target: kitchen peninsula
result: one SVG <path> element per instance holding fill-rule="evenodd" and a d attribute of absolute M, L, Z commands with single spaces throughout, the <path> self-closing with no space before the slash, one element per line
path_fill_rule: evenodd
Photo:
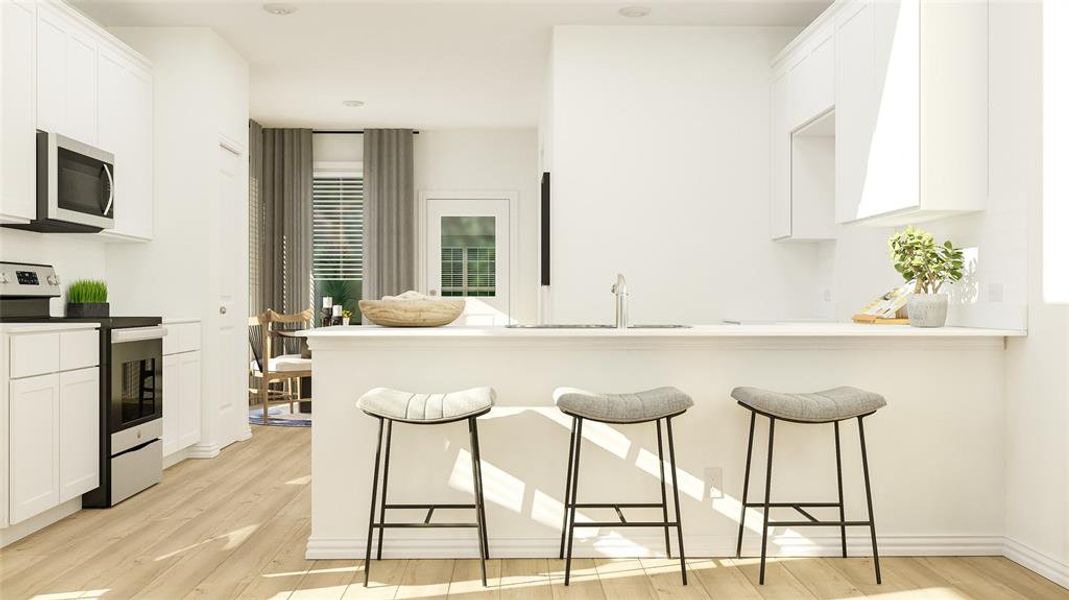
<path fill-rule="evenodd" d="M 726 556 L 734 553 L 749 413 L 737 406 L 728 393 L 741 384 L 802 393 L 848 384 L 884 394 L 889 404 L 866 425 L 881 548 L 884 554 L 998 554 L 1001 540 L 990 524 L 1000 522 L 1005 481 L 1000 465 L 1005 451 L 1005 338 L 1025 335 L 1024 331 L 946 327 L 934 329 L 838 323 L 786 323 L 700 326 L 670 329 L 541 329 L 459 326 L 432 328 L 329 327 L 305 331 L 313 357 L 317 409 L 312 434 L 312 525 L 307 558 L 363 558 L 377 422 L 356 408 L 356 398 L 373 387 L 389 387 L 417 392 L 442 392 L 489 385 L 497 391 L 497 406 L 481 420 L 480 433 L 491 557 L 555 557 L 559 542 L 570 421 L 553 406 L 552 391 L 560 385 L 603 391 L 631 391 L 672 384 L 694 397 L 695 407 L 674 421 L 686 544 L 689 556 Z M 389 502 L 471 502 L 472 484 L 466 429 L 463 423 L 432 428 L 400 424 L 394 432 Z M 656 436 L 652 427 L 614 426 L 591 422 L 586 427 L 579 501 L 596 502 L 609 498 L 651 501 L 659 495 Z M 777 429 L 774 496 L 826 500 L 836 495 L 833 434 L 786 424 Z M 471 530 L 389 529 L 383 557 L 475 557 Z M 663 534 L 657 529 L 583 529 L 576 537 L 576 556 L 654 556 L 663 554 Z M 836 528 L 774 531 L 770 553 L 837 553 Z M 847 518 L 865 511 L 854 422 L 843 424 L 843 453 Z M 867 531 L 850 532 L 851 552 L 868 554 Z M 754 460 L 763 465 L 766 429 L 759 425 Z M 759 536 L 751 535 L 743 553 L 754 553 Z M 422 519 L 422 515 L 396 514 L 391 519 Z M 748 527 L 760 527 L 760 518 L 747 518 Z"/>

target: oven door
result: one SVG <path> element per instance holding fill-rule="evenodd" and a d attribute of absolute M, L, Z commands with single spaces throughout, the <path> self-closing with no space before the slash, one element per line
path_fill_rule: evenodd
<path fill-rule="evenodd" d="M 45 144 L 44 152 L 47 158 L 43 167 L 47 169 L 47 199 L 48 219 L 106 229 L 113 227 L 115 189 L 114 184 L 114 158 L 112 154 L 59 134 L 39 132 L 38 144 Z"/>
<path fill-rule="evenodd" d="M 115 433 L 162 417 L 162 338 L 167 332 L 163 327 L 144 327 L 112 330 L 110 372 L 109 433 Z"/>

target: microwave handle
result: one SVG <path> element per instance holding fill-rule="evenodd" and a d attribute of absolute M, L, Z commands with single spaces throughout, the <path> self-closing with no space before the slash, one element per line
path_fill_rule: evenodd
<path fill-rule="evenodd" d="M 110 171 L 108 164 L 104 162 L 103 167 L 109 182 L 109 199 L 107 204 L 103 211 L 103 215 L 107 215 L 113 205 L 114 195 L 114 180 Z"/>

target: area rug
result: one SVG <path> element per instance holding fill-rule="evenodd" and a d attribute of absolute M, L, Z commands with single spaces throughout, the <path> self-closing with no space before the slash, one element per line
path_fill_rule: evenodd
<path fill-rule="evenodd" d="M 267 425 L 275 426 L 296 427 L 311 427 L 311 415 L 306 413 L 291 413 L 287 405 L 278 405 L 270 407 L 268 414 L 268 421 Z M 262 407 L 250 407 L 249 412 L 249 423 L 253 425 L 263 425 L 262 418 Z"/>

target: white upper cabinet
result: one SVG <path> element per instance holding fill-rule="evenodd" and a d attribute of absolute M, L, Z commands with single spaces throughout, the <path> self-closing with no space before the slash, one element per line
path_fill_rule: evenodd
<path fill-rule="evenodd" d="M 32 4 L 6 1 L 0 3 L 0 90 L 5 90 L 0 107 L 0 223 L 26 223 L 36 217 L 35 176 L 35 113 L 33 87 L 34 59 L 34 14 Z M 8 94 L 7 90 L 22 91 Z"/>
<path fill-rule="evenodd" d="M 773 63 L 774 71 L 789 73 L 787 107 L 774 108 L 772 126 L 775 136 L 782 135 L 776 115 L 786 111 L 792 138 L 789 164 L 785 167 L 774 137 L 772 237 L 776 239 L 819 239 L 832 236 L 834 222 L 893 226 L 985 209 L 987 190 L 987 1 L 949 2 L 934 0 L 839 0 L 788 46 Z M 782 226 L 786 212 L 792 214 L 789 231 Z M 834 200 L 832 210 L 823 199 L 830 193 Z M 773 102 L 782 102 L 782 94 L 773 90 Z M 834 215 L 832 223 L 822 223 L 828 213 Z"/>
<path fill-rule="evenodd" d="M 111 239 L 139 241 L 151 240 L 154 234 L 154 206 L 153 77 L 151 66 L 145 59 L 77 12 L 61 3 L 37 2 L 36 80 L 26 87 L 27 96 L 36 98 L 36 128 L 61 134 L 100 148 L 114 155 L 115 177 L 115 225 L 101 234 Z"/>
<path fill-rule="evenodd" d="M 771 180 L 770 232 L 773 239 L 783 239 L 791 237 L 790 158 L 790 143 L 788 77 L 788 73 L 782 73 L 772 82 L 771 135 L 771 166 L 773 173 Z"/>
<path fill-rule="evenodd" d="M 838 128 L 836 211 L 838 222 L 863 221 L 881 226 L 922 221 L 985 208 L 987 191 L 987 2 L 943 2 L 924 0 L 899 0 L 892 2 L 852 2 L 836 21 L 836 71 Z"/>

